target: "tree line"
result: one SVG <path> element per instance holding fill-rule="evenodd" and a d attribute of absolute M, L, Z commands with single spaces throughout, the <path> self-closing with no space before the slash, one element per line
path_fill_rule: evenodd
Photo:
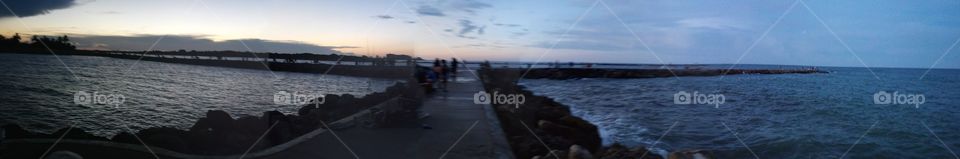
<path fill-rule="evenodd" d="M 76 50 L 76 46 L 70 42 L 68 35 L 59 36 L 55 36 L 37 35 L 31 36 L 30 40 L 26 41 L 21 37 L 19 33 L 15 33 L 15 34 L 9 37 L 0 34 L 0 51 L 48 51 L 47 49 L 58 51 L 71 51 Z"/>
<path fill-rule="evenodd" d="M 153 55 L 158 57 L 162 57 L 166 55 L 183 56 L 191 56 L 198 59 L 201 56 L 215 57 L 219 59 L 226 57 L 255 58 L 263 58 L 278 62 L 278 60 L 282 60 L 286 62 L 293 62 L 296 60 L 311 60 L 315 62 L 324 61 L 345 61 L 372 62 L 376 65 L 389 65 L 398 60 L 422 60 L 421 58 L 409 56 L 410 55 L 387 54 L 383 57 L 379 56 L 374 57 L 364 56 L 348 55 L 342 56 L 334 54 L 324 55 L 319 54 L 303 53 L 296 54 L 288 53 L 252 52 L 230 51 L 198 51 L 192 50 L 188 51 L 183 49 L 176 51 L 162 51 L 158 50 L 142 51 L 99 50 L 78 50 L 67 35 L 59 36 L 32 35 L 29 40 L 25 40 L 18 32 L 13 35 L 8 37 L 0 34 L 0 52 L 5 53 L 40 53 L 45 54 L 49 51 L 69 51 L 62 54 L 92 55 L 97 56 L 102 56 L 114 53 L 118 53 L 126 55 Z"/>

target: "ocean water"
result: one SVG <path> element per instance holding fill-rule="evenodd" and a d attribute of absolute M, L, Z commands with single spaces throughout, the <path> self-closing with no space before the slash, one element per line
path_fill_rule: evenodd
<path fill-rule="evenodd" d="M 72 126 L 84 129 L 96 135 L 108 137 L 119 132 L 162 126 L 187 129 L 208 110 L 225 110 L 235 118 L 248 115 L 259 116 L 265 111 L 278 110 L 288 114 L 295 113 L 301 106 L 274 104 L 274 94 L 283 91 L 304 95 L 317 94 L 350 94 L 358 97 L 375 92 L 381 92 L 398 81 L 394 80 L 300 73 L 280 72 L 271 72 L 267 70 L 243 69 L 178 64 L 87 56 L 59 56 L 63 63 L 52 55 L 0 54 L 0 88 L 0 124 L 18 124 L 29 130 L 51 132 Z M 95 91 L 98 95 L 123 97 L 123 103 L 118 105 L 76 104 L 74 98 L 82 90 L 90 98 Z"/>
<path fill-rule="evenodd" d="M 960 82 L 960 70 L 933 69 L 921 80 L 926 69 L 873 68 L 875 75 L 865 68 L 820 68 L 832 72 L 828 74 L 738 75 L 725 76 L 636 79 L 587 79 L 565 80 L 526 79 L 519 82 L 535 94 L 550 97 L 571 107 L 574 113 L 598 125 L 605 144 L 619 143 L 632 146 L 644 146 L 667 151 L 694 149 L 712 150 L 720 158 L 756 158 L 792 158 L 956 158 L 954 151 L 960 150 Z M 693 94 L 694 90 L 705 97 L 711 95 L 720 101 L 719 95 L 723 96 L 723 104 L 704 100 L 706 104 L 686 104 L 675 102 L 674 95 L 681 91 Z M 881 104 L 874 103 L 874 94 L 886 97 L 901 97 L 900 104 Z M 918 99 L 921 94 L 924 99 L 923 104 L 911 105 L 907 99 Z M 885 96 L 881 91 L 892 94 L 896 91 L 898 96 Z"/>

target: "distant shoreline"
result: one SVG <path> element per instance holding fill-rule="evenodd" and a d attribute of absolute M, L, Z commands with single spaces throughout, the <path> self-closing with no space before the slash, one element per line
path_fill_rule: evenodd
<path fill-rule="evenodd" d="M 225 55 L 223 56 L 193 56 L 175 55 L 156 53 L 151 54 L 149 53 L 133 54 L 129 52 L 124 52 L 114 53 L 110 52 L 77 50 L 64 53 L 62 52 L 55 55 L 71 55 L 104 57 L 171 63 L 210 66 L 278 71 L 309 73 L 341 75 L 361 77 L 384 78 L 405 78 L 412 74 L 413 68 L 408 65 L 396 62 L 391 63 L 387 62 L 388 58 L 374 58 L 349 56 L 351 61 L 346 61 L 348 56 L 337 57 L 339 61 L 328 62 L 320 60 L 328 60 L 338 55 L 316 56 L 308 63 L 283 61 L 285 62 L 276 62 L 286 60 L 302 60 L 304 57 L 290 57 L 286 56 L 257 58 L 255 54 L 238 52 L 232 52 L 228 54 L 208 54 L 211 55 Z M 1 52 L 8 54 L 26 54 L 43 55 L 46 53 L 40 52 Z M 233 60 L 225 59 L 222 57 L 238 57 L 242 60 Z M 236 54 L 244 55 L 242 57 Z M 327 62 L 334 64 L 322 63 Z"/>

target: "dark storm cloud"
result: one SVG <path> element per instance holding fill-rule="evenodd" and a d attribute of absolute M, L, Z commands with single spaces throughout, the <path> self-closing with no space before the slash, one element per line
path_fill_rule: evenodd
<path fill-rule="evenodd" d="M 0 11 L 0 18 L 17 16 L 20 17 L 26 17 L 40 15 L 45 14 L 52 10 L 61 9 L 67 8 L 74 5 L 74 0 L 4 0 L 4 4 L 11 9 Z M 13 13 L 10 12 L 12 9 Z"/>
<path fill-rule="evenodd" d="M 239 39 L 219 41 L 215 41 L 202 36 L 188 35 L 168 35 L 170 36 L 154 35 L 118 36 L 96 35 L 75 35 L 70 39 L 76 42 L 78 47 L 84 49 L 115 50 L 123 50 L 140 51 L 149 49 L 152 44 L 162 37 L 162 38 L 152 50 L 164 50 L 168 51 L 184 49 L 185 50 L 224 50 L 285 53 L 306 53 L 329 54 L 345 54 L 336 50 L 342 48 L 356 48 L 348 46 L 324 46 L 295 41 L 281 41 L 257 39 Z"/>

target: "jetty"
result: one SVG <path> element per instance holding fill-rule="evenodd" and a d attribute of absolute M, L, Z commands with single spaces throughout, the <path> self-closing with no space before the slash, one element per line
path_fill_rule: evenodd
<path fill-rule="evenodd" d="M 427 97 L 419 111 L 430 115 L 419 120 L 420 122 L 394 127 L 377 128 L 355 127 L 333 130 L 337 133 L 328 133 L 317 136 L 315 140 L 307 141 L 265 158 L 373 158 L 476 158 L 480 159 L 499 158 L 513 158 L 512 154 L 492 108 L 489 104 L 474 104 L 473 95 L 483 89 L 482 84 L 469 71 L 461 71 L 456 79 L 449 83 L 448 92 L 437 92 Z"/>
<path fill-rule="evenodd" d="M 499 68 L 502 70 L 521 72 L 523 78 L 532 79 L 539 79 L 543 78 L 550 79 L 562 79 L 589 78 L 651 78 L 693 76 L 714 76 L 744 74 L 801 74 L 824 73 L 828 72 L 812 67 L 810 68 L 784 69 L 624 69 L 602 68 L 533 68 L 529 69 L 517 68 Z"/>
<path fill-rule="evenodd" d="M 61 50 L 56 55 L 95 56 L 144 61 L 222 67 L 249 69 L 307 73 L 326 74 L 380 78 L 407 78 L 412 73 L 418 59 L 407 55 L 388 54 L 382 57 L 373 57 L 349 55 L 321 54 L 299 53 L 301 54 L 247 52 L 229 51 L 114 51 L 84 50 Z M 3 52 L 2 53 L 49 55 L 53 55 L 47 51 L 27 51 Z"/>

